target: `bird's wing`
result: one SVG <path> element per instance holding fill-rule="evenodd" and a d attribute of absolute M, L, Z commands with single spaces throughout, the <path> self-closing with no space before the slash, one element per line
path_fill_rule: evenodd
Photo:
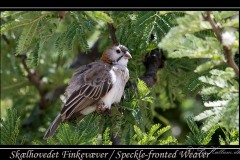
<path fill-rule="evenodd" d="M 94 62 L 79 68 L 75 73 L 70 81 L 68 86 L 66 90 L 66 102 L 63 107 L 61 113 L 62 118 L 66 120 L 67 119 L 71 118 L 71 117 L 74 113 L 78 112 L 95 103 L 102 97 L 111 89 L 113 84 L 112 83 L 110 71 L 111 70 L 111 66 L 100 61 L 96 62 Z"/>

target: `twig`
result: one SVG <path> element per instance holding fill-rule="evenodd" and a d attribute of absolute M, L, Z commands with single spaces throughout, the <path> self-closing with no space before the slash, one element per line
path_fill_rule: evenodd
<path fill-rule="evenodd" d="M 38 91 L 40 96 L 40 100 L 39 104 L 41 109 L 44 108 L 46 108 L 48 106 L 48 102 L 45 98 L 45 96 L 47 92 L 44 88 L 41 88 L 40 83 L 41 85 L 41 80 L 39 74 L 35 71 L 32 73 L 28 67 L 26 63 L 27 56 L 22 54 L 23 55 L 17 55 L 15 56 L 21 59 L 21 62 L 23 66 L 27 73 L 27 77 L 30 83 L 31 82 L 33 85 Z"/>
<path fill-rule="evenodd" d="M 60 20 L 64 19 L 65 15 L 65 11 L 58 11 L 58 15 L 60 19 Z"/>
<path fill-rule="evenodd" d="M 27 56 L 25 55 L 17 55 L 15 56 L 21 59 L 21 62 L 23 66 L 27 73 L 27 77 L 32 84 L 37 88 L 39 92 L 41 92 L 40 89 L 41 91 L 40 86 L 40 78 L 36 72 L 34 71 L 32 74 L 26 63 Z"/>
<path fill-rule="evenodd" d="M 65 90 L 67 85 L 65 84 L 57 88 L 53 91 L 49 91 L 42 87 L 41 86 L 41 80 L 39 74 L 35 71 L 32 73 L 28 67 L 26 63 L 27 56 L 23 54 L 19 55 L 16 55 L 17 58 L 21 59 L 21 63 L 26 71 L 27 72 L 27 76 L 26 76 L 31 84 L 38 90 L 40 96 L 40 100 L 36 105 L 34 109 L 32 110 L 31 115 L 26 121 L 23 125 L 23 127 L 34 127 L 34 123 L 37 118 L 38 120 L 40 115 L 39 109 L 41 110 L 47 108 L 52 101 L 57 99 Z"/>
<path fill-rule="evenodd" d="M 206 11 L 206 16 L 203 16 L 205 20 L 207 20 L 211 25 L 213 30 L 217 37 L 217 38 L 223 46 L 224 54 L 227 61 L 227 64 L 231 67 L 232 67 L 238 78 L 239 78 L 239 69 L 237 65 L 233 59 L 232 52 L 230 48 L 222 43 L 222 38 L 221 29 L 219 27 L 214 21 L 211 17 L 211 11 Z"/>
<path fill-rule="evenodd" d="M 10 41 L 5 34 L 1 34 L 1 36 L 3 39 L 7 44 L 8 46 L 10 43 Z"/>
<path fill-rule="evenodd" d="M 232 67 L 236 74 L 239 79 L 239 69 L 237 65 L 233 59 L 232 52 L 230 48 L 226 46 L 223 46 L 224 52 L 225 50 L 227 62 L 230 67 Z"/>
<path fill-rule="evenodd" d="M 117 44 L 117 41 L 115 33 L 116 30 L 112 23 L 108 23 L 108 26 L 111 38 L 112 42 L 112 44 Z"/>
<path fill-rule="evenodd" d="M 204 16 L 204 19 L 208 21 L 209 21 L 209 22 L 211 25 L 213 29 L 213 30 L 217 37 L 220 42 L 222 43 L 222 40 L 221 31 L 219 27 L 213 20 L 211 17 L 211 11 L 206 11 L 206 16 Z"/>

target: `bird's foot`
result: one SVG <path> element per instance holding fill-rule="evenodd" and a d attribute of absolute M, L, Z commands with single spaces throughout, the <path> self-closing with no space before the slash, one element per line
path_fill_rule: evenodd
<path fill-rule="evenodd" d="M 100 101 L 97 106 L 96 111 L 98 114 L 109 115 L 111 115 L 111 109 L 109 109 L 109 107 L 105 105 L 103 101 Z"/>

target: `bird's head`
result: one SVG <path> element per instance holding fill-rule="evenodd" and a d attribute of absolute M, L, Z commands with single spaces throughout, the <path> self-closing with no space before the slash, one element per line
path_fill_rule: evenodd
<path fill-rule="evenodd" d="M 124 46 L 119 44 L 120 45 L 114 45 L 105 50 L 102 55 L 101 60 L 106 63 L 113 64 L 117 64 L 127 66 L 128 60 L 133 57 L 131 55 L 129 52 L 128 48 Z"/>

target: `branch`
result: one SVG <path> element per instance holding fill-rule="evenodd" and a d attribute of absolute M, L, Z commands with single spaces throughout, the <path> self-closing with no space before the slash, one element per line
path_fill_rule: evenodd
<path fill-rule="evenodd" d="M 225 46 L 223 46 L 224 51 L 226 54 L 227 64 L 231 67 L 232 67 L 236 74 L 239 79 L 239 69 L 233 58 L 231 49 L 229 47 Z"/>
<path fill-rule="evenodd" d="M 35 123 L 35 119 L 39 119 L 40 113 L 41 112 L 36 112 L 36 111 L 47 108 L 50 104 L 52 102 L 57 100 L 60 96 L 60 95 L 64 93 L 67 86 L 67 84 L 64 84 L 58 87 L 53 90 L 49 91 L 41 87 L 41 81 L 40 79 L 36 80 L 39 81 L 39 85 L 35 85 L 38 83 L 30 77 L 34 77 L 30 70 L 27 66 L 25 61 L 27 57 L 25 56 L 27 55 L 17 55 L 16 57 L 20 58 L 21 60 L 21 62 L 28 75 L 27 76 L 27 77 L 32 84 L 36 87 L 40 94 L 41 100 L 38 102 L 30 115 L 30 116 L 26 121 L 23 126 L 25 127 L 29 127 L 34 126 L 33 124 Z M 77 57 L 67 69 L 77 68 L 81 66 L 82 65 L 84 65 L 93 61 L 100 56 L 100 52 L 98 52 L 98 49 L 99 39 L 93 46 L 88 54 L 79 53 L 78 57 Z"/>
<path fill-rule="evenodd" d="M 211 11 L 206 11 L 206 16 L 203 16 L 205 20 L 209 22 L 211 25 L 215 34 L 216 34 L 217 38 L 223 46 L 224 54 L 227 61 L 227 64 L 231 67 L 232 67 L 238 78 L 239 78 L 239 69 L 237 65 L 233 59 L 233 55 L 231 49 L 227 46 L 222 43 L 222 38 L 221 29 L 219 27 L 214 21 L 211 17 Z"/>
<path fill-rule="evenodd" d="M 1 36 L 3 39 L 7 44 L 8 46 L 10 43 L 10 41 L 5 34 L 1 34 Z"/>
<path fill-rule="evenodd" d="M 39 104 L 41 109 L 44 108 L 46 108 L 48 106 L 48 102 L 45 98 L 45 96 L 47 92 L 44 88 L 41 88 L 41 80 L 39 74 L 35 71 L 32 73 L 28 67 L 26 63 L 27 56 L 22 54 L 23 55 L 16 55 L 17 58 L 21 59 L 21 63 L 26 71 L 27 72 L 27 76 L 26 76 L 28 79 L 38 91 L 40 96 L 40 100 Z"/>
<path fill-rule="evenodd" d="M 62 20 L 63 20 L 65 16 L 65 11 L 58 11 L 58 15 L 61 21 Z"/>
<path fill-rule="evenodd" d="M 222 43 L 221 29 L 220 28 L 213 20 L 211 17 L 211 11 L 206 11 L 206 16 L 204 16 L 204 18 L 207 22 L 208 20 L 211 25 L 213 30 L 216 35 L 218 40 Z"/>
<path fill-rule="evenodd" d="M 27 56 L 25 55 L 16 55 L 17 58 L 21 59 L 21 63 L 26 71 L 27 73 L 27 77 L 29 80 L 39 91 L 39 93 L 41 89 L 40 88 L 40 79 L 39 75 L 34 71 L 32 74 L 26 63 Z"/>
<path fill-rule="evenodd" d="M 108 23 L 108 26 L 111 38 L 112 42 L 112 44 L 117 44 L 117 41 L 115 33 L 116 30 L 112 23 Z"/>
<path fill-rule="evenodd" d="M 140 79 L 144 81 L 148 87 L 150 87 L 154 85 L 156 83 L 157 79 L 157 73 L 160 68 L 163 68 L 164 64 L 165 57 L 164 57 L 162 53 L 159 49 L 155 49 L 146 54 L 144 61 L 143 62 L 143 63 L 146 68 L 146 72 L 145 73 Z"/>

